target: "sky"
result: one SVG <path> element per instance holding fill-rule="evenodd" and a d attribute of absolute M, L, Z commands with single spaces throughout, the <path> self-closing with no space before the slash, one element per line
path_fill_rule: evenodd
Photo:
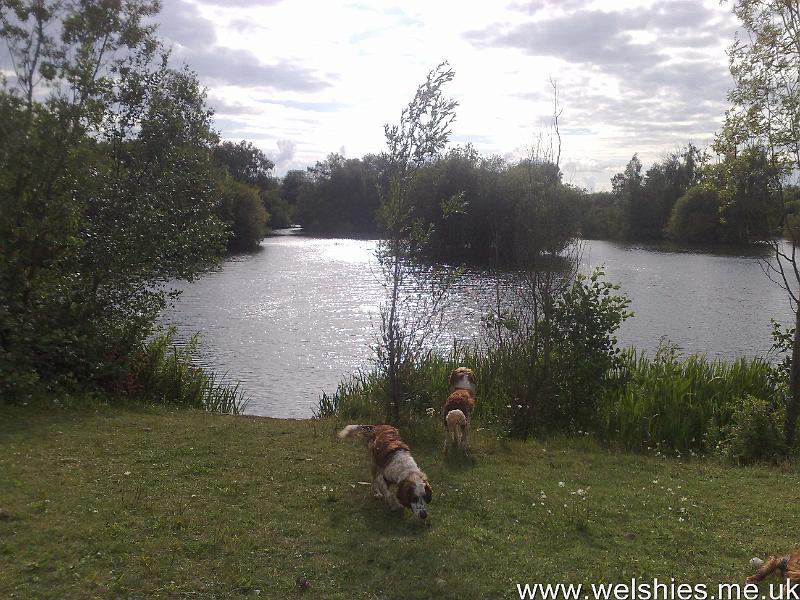
<path fill-rule="evenodd" d="M 276 175 L 310 166 L 334 151 L 352 159 L 385 149 L 383 125 L 395 123 L 429 70 L 447 60 L 456 74 L 444 93 L 459 102 L 450 144 L 471 144 L 483 155 L 500 155 L 512 160 L 525 156 L 541 137 L 548 135 L 553 112 L 553 81 L 558 85 L 562 144 L 561 165 L 566 182 L 594 191 L 610 189 L 610 180 L 637 152 L 645 167 L 691 142 L 703 146 L 711 142 L 727 108 L 726 93 L 732 86 L 726 51 L 734 39 L 737 23 L 728 1 L 720 5 L 719 0 L 618 1 L 556 0 L 518 0 L 467 2 L 461 0 L 345 1 L 301 0 L 162 0 L 163 8 L 157 18 L 160 36 L 172 49 L 172 62 L 189 64 L 208 91 L 208 104 L 215 109 L 215 126 L 224 140 L 250 140 L 274 161 Z"/>

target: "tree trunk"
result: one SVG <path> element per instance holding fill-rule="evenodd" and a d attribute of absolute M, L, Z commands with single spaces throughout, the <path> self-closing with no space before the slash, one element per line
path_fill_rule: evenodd
<path fill-rule="evenodd" d="M 786 408 L 784 430 L 787 447 L 791 449 L 794 445 L 796 437 L 796 428 L 798 416 L 800 413 L 800 303 L 796 308 L 795 334 L 794 335 L 790 376 L 790 396 L 787 403 Z"/>

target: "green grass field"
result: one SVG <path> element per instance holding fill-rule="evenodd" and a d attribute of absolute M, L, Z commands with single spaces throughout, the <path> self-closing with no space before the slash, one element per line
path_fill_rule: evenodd
<path fill-rule="evenodd" d="M 416 458 L 429 477 L 435 493 L 427 524 L 392 512 L 369 494 L 366 453 L 355 441 L 335 438 L 335 420 L 295 421 L 219 416 L 196 411 L 136 407 L 69 410 L 4 408 L 0 420 L 0 598 L 234 597 L 291 598 L 518 598 L 515 583 L 610 582 L 657 577 L 692 583 L 742 582 L 750 557 L 785 551 L 798 543 L 795 514 L 800 503 L 799 467 L 734 467 L 697 459 L 689 461 L 622 453 L 600 447 L 589 439 L 507 442 L 477 431 L 471 460 L 442 461 L 435 423 L 408 436 Z M 305 592 L 296 585 L 299 576 L 309 581 Z"/>

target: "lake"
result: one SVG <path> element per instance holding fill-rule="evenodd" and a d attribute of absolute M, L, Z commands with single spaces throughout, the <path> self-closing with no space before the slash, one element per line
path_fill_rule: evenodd
<path fill-rule="evenodd" d="M 228 377 L 232 381 L 239 381 L 250 399 L 246 413 L 286 418 L 309 418 L 322 391 L 332 392 L 343 377 L 370 364 L 382 292 L 374 254 L 374 240 L 326 239 L 298 235 L 296 231 L 284 231 L 265 239 L 257 253 L 229 256 L 220 267 L 191 284 L 182 282 L 173 286 L 182 291 L 181 298 L 161 315 L 161 322 L 176 325 L 179 341 L 201 332 L 198 363 Z M 794 321 L 786 292 L 768 280 L 755 254 L 715 253 L 598 241 L 585 242 L 582 257 L 582 271 L 604 265 L 607 281 L 616 282 L 630 298 L 634 316 L 625 322 L 618 334 L 619 343 L 653 351 L 665 337 L 688 353 L 703 353 L 712 358 L 733 359 L 740 356 L 766 356 L 770 347 L 770 317 L 788 325 Z M 453 308 L 459 319 L 443 343 L 480 338 L 483 299 L 488 288 L 485 270 L 467 270 L 459 282 Z"/>

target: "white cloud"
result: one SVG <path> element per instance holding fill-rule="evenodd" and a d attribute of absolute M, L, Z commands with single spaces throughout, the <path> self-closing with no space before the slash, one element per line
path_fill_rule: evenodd
<path fill-rule="evenodd" d="M 175 43 L 176 56 L 186 61 L 210 88 L 211 104 L 218 110 L 217 126 L 224 138 L 248 138 L 276 158 L 276 172 L 307 166 L 346 145 L 350 157 L 383 150 L 383 124 L 395 122 L 428 70 L 446 58 L 457 74 L 446 91 L 460 102 L 452 136 L 455 143 L 472 142 L 481 153 L 516 155 L 541 132 L 542 117 L 552 113 L 550 76 L 558 81 L 563 111 L 561 124 L 564 174 L 574 184 L 609 189 L 611 175 L 622 169 L 635 151 L 646 165 L 682 144 L 710 140 L 723 117 L 728 84 L 726 48 L 732 41 L 735 24 L 729 8 L 713 0 L 627 1 L 555 0 L 518 1 L 503 7 L 491 2 L 465 5 L 459 0 L 325 3 L 314 0 L 263 2 L 252 0 L 168 0 L 161 33 Z"/>

